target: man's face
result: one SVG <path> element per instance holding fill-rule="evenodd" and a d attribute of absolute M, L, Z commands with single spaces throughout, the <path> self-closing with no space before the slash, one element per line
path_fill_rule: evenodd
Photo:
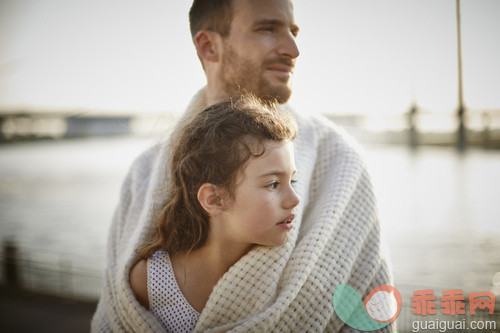
<path fill-rule="evenodd" d="M 220 69 L 219 76 L 225 93 L 230 94 L 239 92 L 243 90 L 254 94 L 263 99 L 270 99 L 275 98 L 281 103 L 287 102 L 291 95 L 291 78 L 296 59 L 299 53 L 295 40 L 298 30 L 294 20 L 292 3 L 288 0 L 233 0 L 233 18 L 229 35 L 223 39 L 222 65 Z"/>

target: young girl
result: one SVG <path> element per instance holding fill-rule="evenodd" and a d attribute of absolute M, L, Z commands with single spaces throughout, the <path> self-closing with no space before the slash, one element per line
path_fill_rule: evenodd
<path fill-rule="evenodd" d="M 286 112 L 277 110 L 275 106 L 261 104 L 257 99 L 246 96 L 231 99 L 209 107 L 191 119 L 183 129 L 173 148 L 171 159 L 167 204 L 158 220 L 155 237 L 140 250 L 141 259 L 130 271 L 130 283 L 138 301 L 158 318 L 169 332 L 192 332 L 214 286 L 229 268 L 256 245 L 277 246 L 284 244 L 293 225 L 294 209 L 300 201 L 293 188 L 295 169 L 292 141 L 298 132 L 293 118 Z"/>

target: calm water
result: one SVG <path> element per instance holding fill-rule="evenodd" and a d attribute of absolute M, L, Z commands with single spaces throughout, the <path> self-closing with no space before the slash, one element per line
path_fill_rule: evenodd
<path fill-rule="evenodd" d="M 433 289 L 440 290 L 461 289 L 471 292 L 491 290 L 493 277 L 500 269 L 500 151 L 470 150 L 464 154 L 457 153 L 453 148 L 425 147 L 413 152 L 403 147 L 384 147 L 366 147 L 367 158 L 377 194 L 382 225 L 391 253 L 396 281 L 404 291 L 409 292 L 416 289 Z M 500 287 L 494 289 L 500 296 Z"/>
<path fill-rule="evenodd" d="M 391 254 L 398 288 L 404 293 L 427 288 L 443 290 L 460 288 L 472 292 L 491 290 L 494 273 L 500 271 L 500 151 L 472 150 L 462 155 L 449 148 L 421 148 L 414 152 L 400 146 L 365 146 L 366 156 L 378 197 L 380 213 L 383 229 Z M 73 266 L 99 271 L 103 266 L 107 231 L 118 196 L 121 183 L 133 158 L 154 142 L 149 139 L 127 138 L 92 139 L 23 143 L 0 146 L 0 241 L 13 240 L 34 261 L 71 262 Z"/>
<path fill-rule="evenodd" d="M 0 233 L 2 240 L 15 240 L 21 249 L 27 249 L 32 256 L 70 260 L 97 269 L 102 269 L 107 231 L 119 194 L 121 183 L 133 159 L 153 141 L 127 138 L 97 139 L 88 139 L 47 142 L 23 143 L 0 146 Z"/>

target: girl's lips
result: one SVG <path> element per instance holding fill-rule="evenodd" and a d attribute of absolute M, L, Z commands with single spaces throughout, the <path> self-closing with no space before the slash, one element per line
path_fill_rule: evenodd
<path fill-rule="evenodd" d="M 290 226 L 292 222 L 295 217 L 295 214 L 290 214 L 290 215 L 286 217 L 283 221 L 278 223 L 278 225 L 285 225 L 290 224 Z"/>
<path fill-rule="evenodd" d="M 287 230 L 291 230 L 293 227 L 292 221 L 294 220 L 295 216 L 295 214 L 290 214 L 290 215 L 286 217 L 283 221 L 278 223 L 277 225 Z"/>
<path fill-rule="evenodd" d="M 293 224 L 291 223 L 279 223 L 278 226 L 283 228 L 287 230 L 291 230 L 293 228 Z"/>

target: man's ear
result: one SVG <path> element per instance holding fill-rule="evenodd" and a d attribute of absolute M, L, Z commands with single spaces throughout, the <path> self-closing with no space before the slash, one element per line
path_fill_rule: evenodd
<path fill-rule="evenodd" d="M 198 55 L 202 61 L 216 62 L 219 61 L 220 55 L 221 37 L 218 33 L 210 31 L 205 30 L 201 30 L 194 36 L 193 41 L 195 45 Z"/>
<path fill-rule="evenodd" d="M 204 183 L 199 189 L 197 194 L 197 198 L 201 205 L 210 216 L 214 216 L 219 214 L 223 211 L 224 205 L 224 201 L 221 195 L 220 190 L 215 185 L 208 183 Z"/>

